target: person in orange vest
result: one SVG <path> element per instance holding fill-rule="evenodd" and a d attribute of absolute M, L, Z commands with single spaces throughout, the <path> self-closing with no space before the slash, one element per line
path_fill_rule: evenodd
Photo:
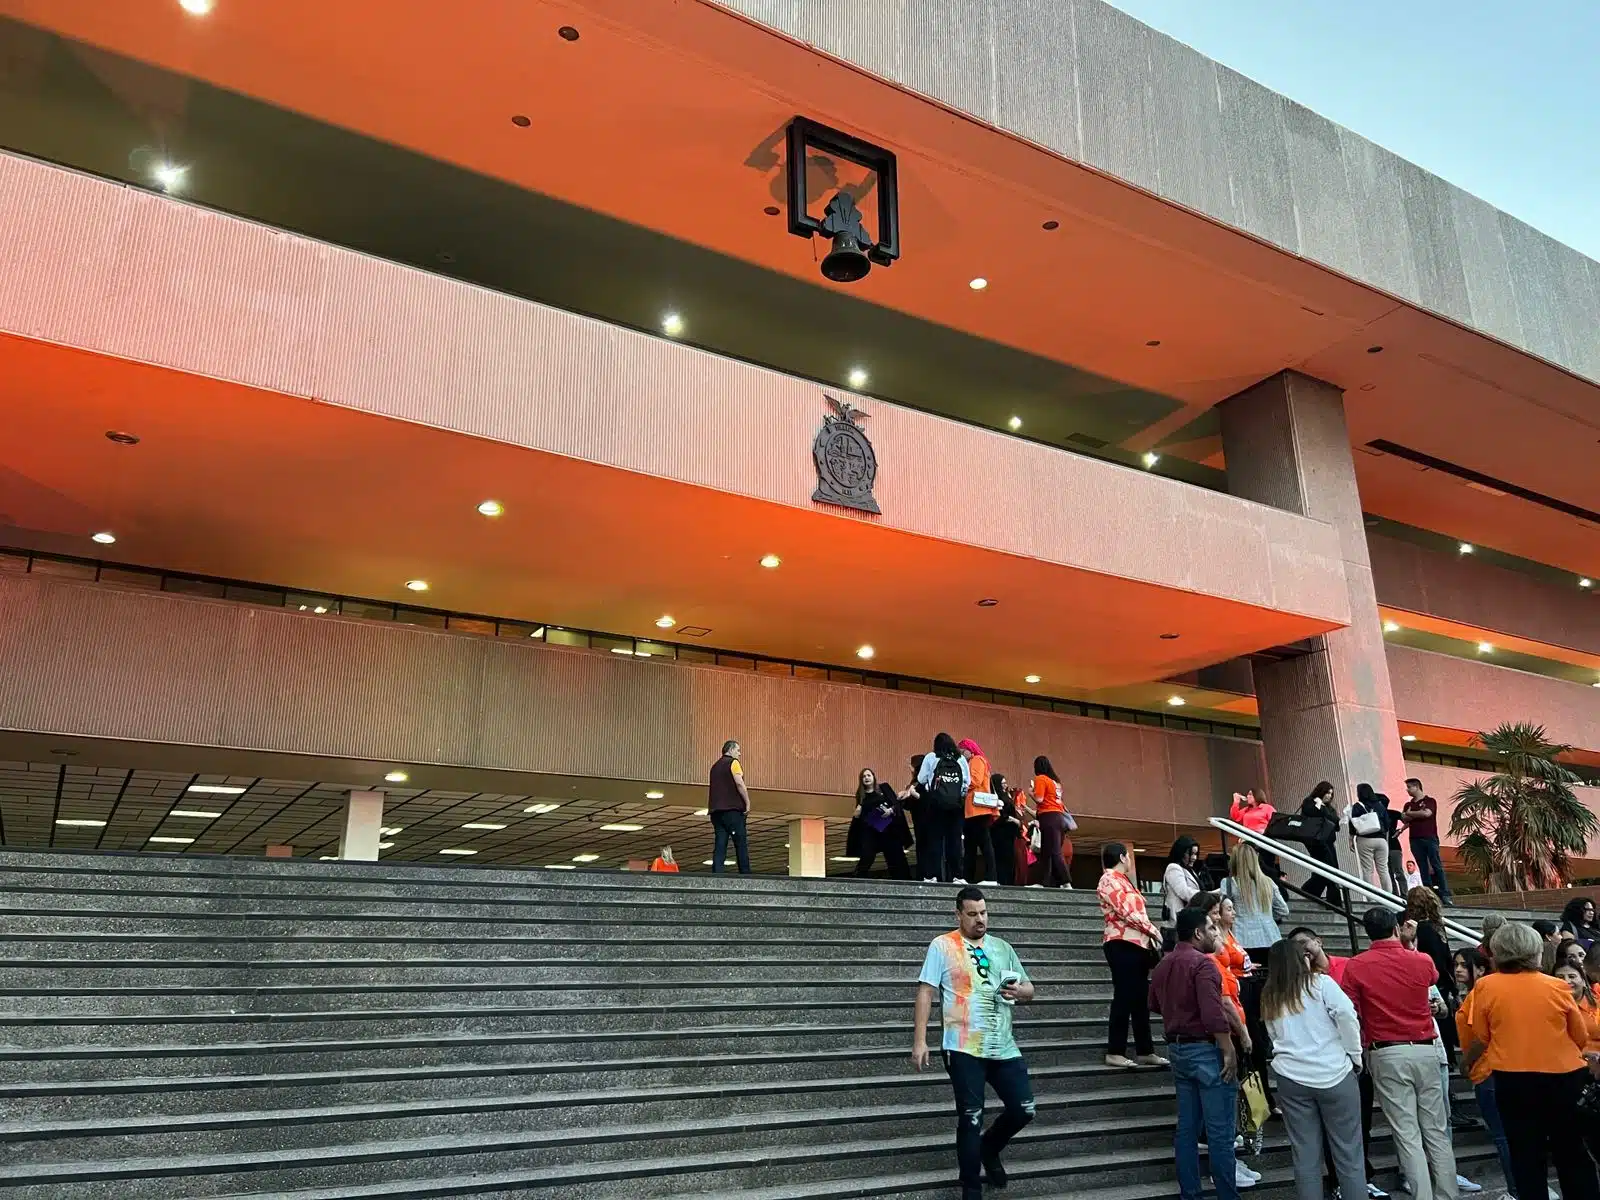
<path fill-rule="evenodd" d="M 650 872 L 664 872 L 675 873 L 679 872 L 679 867 L 675 860 L 671 846 L 664 846 L 658 856 L 651 862 Z"/>
<path fill-rule="evenodd" d="M 965 846 L 965 870 L 967 879 L 989 885 L 998 884 L 997 866 L 991 829 L 1001 806 L 992 789 L 990 765 L 976 742 L 968 737 L 958 742 L 958 748 L 967 762 L 969 782 L 965 800 L 964 838 Z M 984 870 L 980 873 L 978 869 L 980 852 Z"/>

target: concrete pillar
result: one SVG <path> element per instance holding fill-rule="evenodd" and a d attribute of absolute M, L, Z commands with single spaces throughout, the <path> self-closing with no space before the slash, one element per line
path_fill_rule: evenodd
<path fill-rule="evenodd" d="M 800 817 L 789 820 L 789 875 L 796 877 L 822 877 L 826 875 L 827 850 L 825 819 L 818 817 Z"/>
<path fill-rule="evenodd" d="M 341 833 L 339 857 L 343 860 L 374 861 L 378 860 L 383 812 L 384 793 L 380 791 L 351 790 L 347 801 Z"/>
<path fill-rule="evenodd" d="M 1331 384 L 1286 371 L 1226 400 L 1219 408 L 1229 487 L 1232 494 L 1329 523 L 1338 532 L 1351 611 L 1350 626 L 1316 638 L 1310 654 L 1276 663 L 1255 663 L 1254 672 L 1272 801 L 1280 810 L 1296 807 L 1320 779 L 1332 781 L 1341 811 L 1353 800 L 1356 783 L 1367 782 L 1397 801 L 1404 795 L 1405 770 L 1341 391 Z M 1338 842 L 1341 867 L 1356 874 L 1353 855 L 1343 834 Z"/>

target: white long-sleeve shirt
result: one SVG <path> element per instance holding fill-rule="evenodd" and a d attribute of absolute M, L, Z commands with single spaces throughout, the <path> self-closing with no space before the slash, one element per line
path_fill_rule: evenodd
<path fill-rule="evenodd" d="M 1163 924 L 1174 925 L 1178 914 L 1201 889 L 1198 878 L 1190 871 L 1174 861 L 1166 866 L 1163 876 Z"/>
<path fill-rule="evenodd" d="M 1301 1011 L 1266 1021 L 1274 1051 L 1272 1065 L 1276 1072 L 1306 1087 L 1325 1089 L 1340 1083 L 1360 1061 L 1362 1045 L 1359 1023 L 1354 1005 L 1330 975 L 1315 974 Z"/>

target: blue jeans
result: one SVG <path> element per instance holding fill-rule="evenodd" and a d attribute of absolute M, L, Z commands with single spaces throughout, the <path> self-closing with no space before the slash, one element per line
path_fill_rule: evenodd
<path fill-rule="evenodd" d="M 1509 1147 L 1501 1120 L 1496 1097 L 1493 1072 L 1483 1083 L 1476 1084 L 1474 1089 L 1480 1112 L 1495 1144 L 1509 1195 L 1515 1199 L 1517 1194 Z"/>
<path fill-rule="evenodd" d="M 1441 860 L 1439 838 L 1420 837 L 1413 834 L 1410 839 L 1411 848 L 1423 886 L 1430 887 L 1438 893 L 1442 901 L 1449 901 L 1451 897 Z"/>
<path fill-rule="evenodd" d="M 713 873 L 723 873 L 729 837 L 733 838 L 740 875 L 751 874 L 746 828 L 746 814 L 740 811 L 720 810 L 709 813 L 714 830 Z"/>
<path fill-rule="evenodd" d="M 1202 1124 L 1207 1135 L 1211 1177 L 1219 1200 L 1238 1200 L 1233 1143 L 1236 1135 L 1238 1082 L 1224 1082 L 1221 1077 L 1221 1050 L 1213 1043 L 1169 1043 L 1167 1050 L 1177 1095 L 1178 1113 L 1174 1150 L 1182 1200 L 1199 1200 L 1202 1188 L 1198 1144 Z"/>

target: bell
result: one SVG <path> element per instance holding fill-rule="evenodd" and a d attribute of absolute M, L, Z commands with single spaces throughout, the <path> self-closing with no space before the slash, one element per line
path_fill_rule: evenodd
<path fill-rule="evenodd" d="M 867 249 L 873 244 L 863 225 L 861 216 L 852 197 L 847 192 L 841 191 L 834 195 L 825 208 L 822 232 L 831 236 L 832 248 L 822 261 L 820 268 L 825 278 L 836 282 L 851 283 L 864 278 L 872 268 Z"/>

